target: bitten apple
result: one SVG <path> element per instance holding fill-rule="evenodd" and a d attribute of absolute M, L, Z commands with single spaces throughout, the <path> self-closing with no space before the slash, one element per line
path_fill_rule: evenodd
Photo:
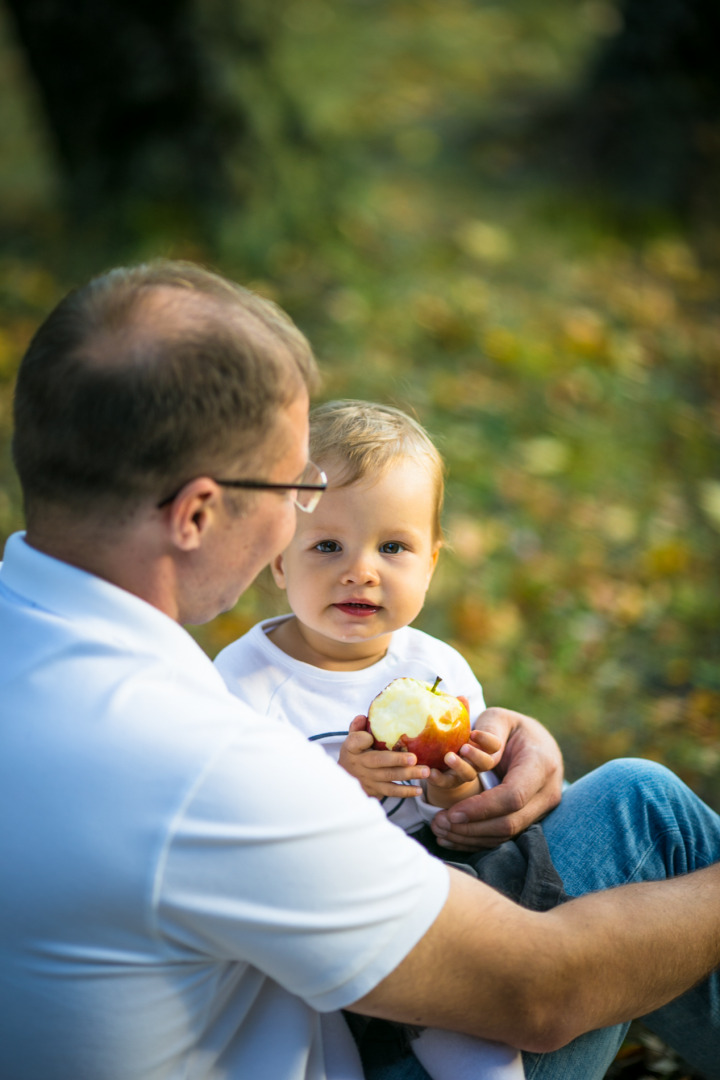
<path fill-rule="evenodd" d="M 409 677 L 394 679 L 372 702 L 368 711 L 367 728 L 375 740 L 374 747 L 378 749 L 405 750 L 416 755 L 418 763 L 444 771 L 448 769 L 443 757 L 449 752 L 456 752 L 469 740 L 470 724 L 467 706 L 461 699 L 438 690 L 439 677 L 434 685 Z"/>

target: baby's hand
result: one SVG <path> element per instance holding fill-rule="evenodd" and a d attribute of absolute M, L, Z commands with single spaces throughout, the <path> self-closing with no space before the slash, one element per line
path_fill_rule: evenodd
<path fill-rule="evenodd" d="M 394 782 L 425 779 L 430 775 L 430 769 L 425 766 L 418 766 L 415 755 L 405 752 L 397 752 L 386 750 L 373 750 L 373 737 L 365 728 L 366 717 L 358 716 L 353 719 L 349 733 L 342 745 L 339 758 L 340 765 L 360 782 L 367 795 L 378 798 L 389 797 L 403 798 L 422 795 L 421 786 L 402 786 Z"/>
<path fill-rule="evenodd" d="M 458 754 L 448 753 L 444 760 L 449 767 L 448 771 L 442 772 L 432 769 L 428 780 L 426 798 L 429 804 L 443 808 L 448 808 L 461 800 L 478 793 L 482 790 L 479 773 L 491 769 L 497 762 L 497 755 L 502 745 L 500 739 L 487 732 L 474 730 L 470 732 L 469 741 L 462 746 Z"/>

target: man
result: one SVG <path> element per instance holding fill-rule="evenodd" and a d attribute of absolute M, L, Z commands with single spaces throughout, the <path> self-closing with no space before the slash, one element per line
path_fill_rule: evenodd
<path fill-rule="evenodd" d="M 228 608 L 293 534 L 296 504 L 310 511 L 324 480 L 307 460 L 307 409 L 316 369 L 307 343 L 281 312 L 245 291 L 193 266 L 171 263 L 111 272 L 66 298 L 39 329 L 21 365 L 16 391 L 14 457 L 25 499 L 27 533 L 9 539 L 0 578 L 0 861 L 0 1076 L 9 1080 L 157 1080 L 180 1077 L 291 1080 L 362 1076 L 340 1009 L 492 1037 L 527 1049 L 528 1076 L 573 1076 L 569 1057 L 538 1056 L 578 1037 L 584 1075 L 603 1075 L 590 1030 L 657 1010 L 707 976 L 720 961 L 720 865 L 675 879 L 581 897 L 545 914 L 526 911 L 487 887 L 443 866 L 391 825 L 346 774 L 289 728 L 276 730 L 231 698 L 214 667 L 179 624 L 203 621 Z M 494 811 L 500 835 L 519 817 L 546 813 L 558 800 L 560 766 L 550 738 L 534 721 L 498 710 L 495 723 L 506 744 L 505 782 Z M 681 870 L 720 859 L 720 826 L 699 801 L 654 778 L 663 795 L 634 791 L 633 813 L 644 810 L 651 843 L 656 820 L 675 836 L 653 877 L 665 877 L 676 853 L 699 852 Z M 620 851 L 629 799 L 599 812 L 591 781 L 589 797 L 578 794 L 574 819 L 561 807 L 552 814 L 556 839 L 595 816 Z M 716 983 L 707 980 L 685 1018 L 717 1041 Z M 612 871 L 621 881 L 635 874 L 615 857 Z M 603 1043 L 605 1059 L 621 1035 L 620 1027 Z M 339 810 L 329 822 L 325 808 L 333 798 Z"/>

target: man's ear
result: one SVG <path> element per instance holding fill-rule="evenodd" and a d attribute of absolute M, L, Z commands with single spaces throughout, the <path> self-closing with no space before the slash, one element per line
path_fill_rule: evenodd
<path fill-rule="evenodd" d="M 216 519 L 218 514 L 219 502 L 222 496 L 219 487 L 212 479 L 205 477 L 198 477 L 186 484 L 168 507 L 168 522 L 173 543 L 183 552 L 191 552 L 199 548 Z"/>
<path fill-rule="evenodd" d="M 283 555 L 279 554 L 271 561 L 270 566 L 273 578 L 277 586 L 282 589 L 286 589 L 286 581 L 284 569 L 284 562 Z"/>

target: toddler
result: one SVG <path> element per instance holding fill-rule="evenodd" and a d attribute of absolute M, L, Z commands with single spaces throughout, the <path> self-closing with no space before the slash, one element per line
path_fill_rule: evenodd
<path fill-rule="evenodd" d="M 489 853 L 442 853 L 428 824 L 438 811 L 497 782 L 491 770 L 501 746 L 495 736 L 475 729 L 459 753 L 446 755 L 447 773 L 419 766 L 412 753 L 372 750 L 372 738 L 358 715 L 393 678 L 410 676 L 432 684 L 440 674 L 444 691 L 468 698 L 470 717 L 479 718 L 485 707 L 481 686 L 466 661 L 449 645 L 409 626 L 422 608 L 442 544 L 443 461 L 428 435 L 414 420 L 395 408 L 354 401 L 339 401 L 320 406 L 311 413 L 310 456 L 328 475 L 328 488 L 313 514 L 298 514 L 297 530 L 289 548 L 270 565 L 276 583 L 286 591 L 292 614 L 262 622 L 219 654 L 216 663 L 230 690 L 257 711 L 277 721 L 296 725 L 309 739 L 320 742 L 361 785 L 368 795 L 381 800 L 388 817 L 439 856 L 480 866 Z M 512 1048 L 459 1034 L 427 1028 L 410 1042 L 415 1055 L 435 1080 L 519 1080 L 524 1074 L 520 1053 Z M 553 906 L 557 897 L 538 906 Z"/>

